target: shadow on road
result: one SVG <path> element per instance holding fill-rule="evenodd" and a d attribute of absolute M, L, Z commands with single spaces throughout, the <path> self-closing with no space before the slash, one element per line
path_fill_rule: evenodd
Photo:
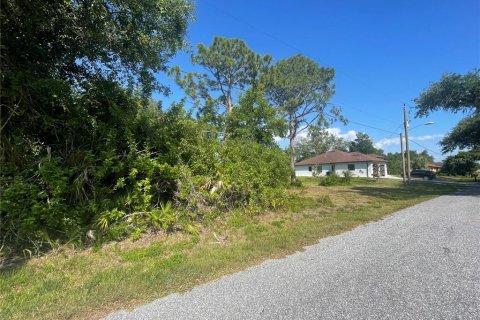
<path fill-rule="evenodd" d="M 406 186 L 401 186 L 393 188 L 381 188 L 373 186 L 355 186 L 350 189 L 360 193 L 363 195 L 385 199 L 394 200 L 404 200 L 411 199 L 414 195 L 431 196 L 438 196 L 445 195 L 445 192 L 451 190 L 452 192 L 448 195 L 471 196 L 480 197 L 480 183 L 445 183 L 444 181 L 436 182 L 434 180 L 428 181 L 418 181 L 412 181 L 410 185 Z M 454 192 L 450 189 L 455 185 L 462 187 L 459 191 Z M 440 187 L 439 185 L 444 186 L 444 188 Z"/>

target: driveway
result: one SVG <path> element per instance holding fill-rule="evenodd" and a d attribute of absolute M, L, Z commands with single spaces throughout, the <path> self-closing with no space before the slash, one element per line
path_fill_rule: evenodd
<path fill-rule="evenodd" d="M 476 186 L 455 194 L 440 197 L 397 212 L 381 221 L 364 225 L 344 234 L 324 239 L 300 252 L 279 260 L 270 260 L 244 271 L 198 287 L 187 293 L 170 295 L 129 312 L 125 311 L 110 315 L 108 319 L 436 319 L 480 319 L 480 187 Z"/>

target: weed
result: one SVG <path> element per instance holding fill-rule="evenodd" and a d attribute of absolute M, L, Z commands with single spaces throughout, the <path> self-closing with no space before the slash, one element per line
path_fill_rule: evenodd
<path fill-rule="evenodd" d="M 228 246 L 213 245 L 211 241 L 212 230 L 203 231 L 196 225 L 194 235 L 184 233 L 172 234 L 163 239 L 151 242 L 148 246 L 126 249 L 119 245 L 101 248 L 97 252 L 87 251 L 72 255 L 64 254 L 47 256 L 41 259 L 34 258 L 21 267 L 0 271 L 0 319 L 26 319 L 99 318 L 117 309 L 131 307 L 171 293 L 190 289 L 196 285 L 245 268 L 268 258 L 280 257 L 299 250 L 304 246 L 317 242 L 319 238 L 338 234 L 367 222 L 377 220 L 392 212 L 439 195 L 454 191 L 457 187 L 451 184 L 443 185 L 424 183 L 413 183 L 407 187 L 402 186 L 401 182 L 380 180 L 376 183 L 363 182 L 353 186 L 343 186 L 324 188 L 316 186 L 309 179 L 304 190 L 292 189 L 292 193 L 301 192 L 306 195 L 291 194 L 286 203 L 292 210 L 282 209 L 260 217 L 247 216 L 239 210 L 228 217 L 224 224 L 215 225 L 217 234 L 229 234 Z M 334 206 L 336 211 L 327 214 L 316 214 Z"/>

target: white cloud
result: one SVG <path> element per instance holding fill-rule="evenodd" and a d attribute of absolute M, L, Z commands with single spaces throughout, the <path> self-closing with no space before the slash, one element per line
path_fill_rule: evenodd
<path fill-rule="evenodd" d="M 297 135 L 296 140 L 298 141 L 302 139 L 307 138 L 308 134 L 308 128 L 302 131 L 298 134 Z"/>
<path fill-rule="evenodd" d="M 399 137 L 395 137 L 397 138 L 385 138 L 373 144 L 377 148 L 384 148 L 385 146 L 394 145 L 398 145 L 400 144 Z M 409 137 L 409 140 L 416 141 L 422 141 L 437 140 L 444 137 L 444 134 L 434 134 L 436 135 L 415 136 L 413 136 Z"/>
<path fill-rule="evenodd" d="M 396 145 L 400 144 L 399 139 L 400 138 L 385 138 L 375 143 L 374 144 L 375 148 L 380 149 L 384 148 L 385 146 L 392 145 Z"/>
<path fill-rule="evenodd" d="M 444 134 L 438 134 L 434 135 L 429 135 L 414 137 L 410 137 L 410 140 L 419 141 L 424 141 L 433 140 L 441 138 L 445 137 L 444 136 Z"/>
<path fill-rule="evenodd" d="M 337 137 L 340 137 L 349 141 L 353 141 L 356 137 L 357 133 L 355 130 L 349 130 L 348 132 L 344 133 L 342 133 L 340 128 L 333 127 L 335 128 L 327 128 L 326 131 L 333 135 Z"/>
<path fill-rule="evenodd" d="M 350 130 L 346 132 L 342 132 L 340 128 L 335 127 L 331 128 L 326 128 L 326 131 L 335 136 L 338 137 L 342 138 L 348 141 L 353 141 L 356 137 L 357 133 L 358 132 L 354 130 Z M 296 138 L 297 142 L 307 138 L 308 134 L 308 128 L 299 133 Z M 283 144 L 287 142 L 288 142 L 288 138 L 283 138 L 276 136 L 275 135 L 274 139 L 277 144 Z"/>

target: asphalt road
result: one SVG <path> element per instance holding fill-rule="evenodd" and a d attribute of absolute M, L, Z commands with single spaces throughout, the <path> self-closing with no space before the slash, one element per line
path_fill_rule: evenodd
<path fill-rule="evenodd" d="M 400 211 L 378 222 L 367 224 L 347 233 L 321 240 L 318 244 L 307 247 L 305 251 L 277 260 L 270 260 L 244 271 L 198 287 L 185 294 L 173 294 L 131 311 L 123 311 L 110 315 L 108 319 L 345 319 L 480 319 L 480 187 L 475 187 L 453 195 L 443 196 Z"/>

